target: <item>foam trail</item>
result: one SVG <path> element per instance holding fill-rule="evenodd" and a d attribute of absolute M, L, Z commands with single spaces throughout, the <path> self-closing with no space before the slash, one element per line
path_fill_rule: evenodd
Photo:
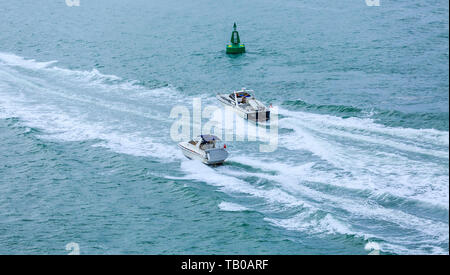
<path fill-rule="evenodd" d="M 57 61 L 41 62 L 37 62 L 36 60 L 32 59 L 26 59 L 22 57 L 12 54 L 0 52 L 0 61 L 1 61 L 5 64 L 11 66 L 16 66 L 28 69 L 34 69 L 34 70 L 47 68 L 48 67 L 58 62 Z"/>
<path fill-rule="evenodd" d="M 321 182 L 333 185 L 339 187 L 368 191 L 375 195 L 391 194 L 406 199 L 412 199 L 439 206 L 448 209 L 449 196 L 447 191 L 448 187 L 448 170 L 441 166 L 424 162 L 412 161 L 403 157 L 387 158 L 382 154 L 383 158 L 377 159 L 372 156 L 352 154 L 347 155 L 344 151 L 338 151 L 339 147 L 333 146 L 326 144 L 322 146 L 316 145 L 318 141 L 312 138 L 305 143 L 305 147 L 319 155 L 328 161 L 336 165 L 340 169 L 322 171 L 321 169 L 314 169 L 310 168 L 316 163 L 312 162 L 301 165 L 291 165 L 279 162 L 275 163 L 270 160 L 260 160 L 252 158 L 234 157 L 230 159 L 250 166 L 302 178 L 304 180 L 315 182 Z M 352 157 L 358 156 L 358 160 L 362 163 L 356 163 Z M 391 162 L 386 164 L 386 159 Z"/>
<path fill-rule="evenodd" d="M 272 175 L 264 173 L 245 173 L 244 175 L 255 176 L 277 182 L 283 187 L 282 190 L 291 194 L 299 193 L 304 197 L 309 197 L 310 201 L 309 206 L 313 206 L 318 209 L 327 210 L 322 208 L 321 203 L 325 201 L 330 202 L 342 209 L 346 210 L 347 212 L 372 218 L 372 219 L 389 221 L 398 223 L 401 227 L 414 228 L 427 234 L 432 235 L 445 236 L 444 233 L 448 233 L 448 229 L 446 224 L 416 217 L 401 211 L 380 207 L 376 205 L 367 205 L 365 197 L 362 202 L 355 195 L 350 198 L 345 198 L 341 196 L 330 195 L 302 185 L 301 182 L 308 178 L 308 173 L 315 173 L 308 164 L 301 166 L 287 169 L 283 167 L 278 163 L 270 163 L 280 172 L 276 175 Z M 237 172 L 230 170 L 225 172 L 228 175 L 243 176 L 243 172 Z M 311 203 L 313 199 L 320 203 Z M 298 178 L 301 174 L 302 178 Z"/>
<path fill-rule="evenodd" d="M 334 218 L 331 214 L 327 214 L 322 217 L 317 217 L 317 212 L 313 211 L 306 211 L 299 214 L 292 218 L 286 219 L 281 219 L 265 218 L 265 220 L 277 226 L 292 230 L 312 233 L 315 234 L 320 234 L 324 233 L 329 234 L 357 235 L 358 235 L 342 222 Z"/>
<path fill-rule="evenodd" d="M 279 151 L 271 155 L 253 152 L 251 148 L 230 146 L 231 156 L 226 166 L 215 168 L 208 167 L 199 162 L 185 160 L 168 135 L 170 124 L 167 102 L 154 102 L 154 96 L 163 96 L 173 103 L 184 104 L 184 97 L 179 97 L 173 87 L 150 89 L 113 75 L 105 75 L 94 69 L 87 71 L 69 70 L 55 66 L 55 61 L 41 62 L 0 52 L 0 118 L 18 117 L 23 125 L 45 130 L 38 137 L 66 141 L 95 140 L 94 146 L 104 147 L 115 152 L 154 158 L 161 162 L 180 162 L 181 177 L 170 179 L 184 179 L 204 182 L 227 194 L 227 199 L 217 206 L 223 211 L 259 211 L 268 223 L 287 229 L 325 237 L 329 235 L 350 235 L 368 240 L 374 238 L 382 241 L 381 250 L 396 253 L 425 253 L 448 254 L 448 219 L 434 213 L 448 211 L 449 196 L 448 191 L 448 132 L 431 129 L 411 129 L 383 126 L 370 119 L 354 118 L 345 119 L 333 116 L 290 111 L 280 108 L 279 126 L 290 131 L 282 132 L 279 137 Z M 254 134 L 257 126 L 246 124 Z M 217 111 L 211 119 L 220 120 Z M 415 205 L 412 211 L 407 205 Z M 390 199 L 401 203 L 390 203 Z"/>
<path fill-rule="evenodd" d="M 344 119 L 325 115 L 319 118 L 309 119 L 310 115 L 297 114 L 295 117 L 283 119 L 283 124 L 287 127 L 298 127 L 307 128 L 308 130 L 350 140 L 388 147 L 404 151 L 439 157 L 440 158 L 449 159 L 449 154 L 443 147 L 448 147 L 448 132 L 432 130 L 426 130 L 404 129 L 403 134 L 409 133 L 405 136 L 393 136 L 392 133 L 398 131 L 398 128 L 394 131 L 390 128 L 384 127 L 385 131 L 381 132 L 382 127 L 365 119 L 354 118 Z M 430 145 L 442 147 L 443 150 L 430 149 Z M 361 129 L 361 124 L 365 124 L 367 128 Z M 377 132 L 372 130 L 377 128 Z M 293 112 L 288 113 L 293 114 Z"/>
<path fill-rule="evenodd" d="M 279 183 L 282 190 L 299 198 L 299 196 L 309 204 L 307 210 L 288 218 L 279 219 L 275 218 L 266 218 L 266 220 L 277 226 L 292 230 L 308 232 L 332 234 L 339 233 L 360 236 L 366 239 L 373 238 L 383 239 L 398 246 L 410 244 L 419 236 L 432 240 L 410 253 L 425 253 L 428 246 L 435 245 L 436 252 L 440 250 L 439 244 L 448 242 L 448 222 L 442 222 L 420 217 L 395 209 L 390 209 L 382 207 L 373 202 L 366 197 L 361 197 L 353 192 L 351 198 L 344 198 L 340 193 L 338 196 L 315 190 L 302 184 L 302 182 L 310 180 L 316 173 L 310 163 L 298 166 L 290 166 L 283 163 L 277 163 L 254 160 L 242 157 L 233 158 L 233 161 L 243 162 L 247 164 L 253 163 L 253 167 L 268 168 L 264 171 L 277 171 L 276 175 L 265 173 L 253 173 L 229 170 L 223 173 L 243 178 L 248 177 L 256 177 L 263 178 Z M 377 227 L 371 228 L 357 222 L 359 218 L 394 225 L 402 230 L 416 231 L 416 233 L 401 239 L 393 237 L 377 230 Z M 338 214 L 343 211 L 351 214 L 352 220 L 346 215 Z M 317 177 L 327 184 L 328 177 Z M 356 224 L 359 230 L 353 229 Z M 362 233 L 361 228 L 366 228 Z M 387 250 L 392 246 L 386 246 Z"/>
<path fill-rule="evenodd" d="M 403 141 L 405 140 L 411 140 L 417 142 L 417 144 L 424 142 L 428 142 L 435 145 L 449 146 L 449 132 L 432 129 L 416 129 L 396 127 L 390 127 L 375 123 L 369 118 L 358 118 L 354 117 L 348 118 L 343 118 L 329 115 L 290 111 L 279 107 L 279 113 L 289 118 L 294 118 L 300 122 L 305 122 L 310 126 L 320 126 L 324 128 L 341 129 L 347 129 L 358 132 L 360 134 L 377 134 L 394 138 L 398 138 Z"/>
<path fill-rule="evenodd" d="M 164 106 L 155 104 L 150 108 L 143 103 L 142 96 L 146 94 L 167 92 L 171 88 L 165 88 L 150 90 L 144 87 L 137 86 L 131 91 L 124 92 L 124 90 L 135 86 L 123 85 L 127 81 L 122 81 L 119 77 L 101 74 L 95 69 L 91 72 L 72 71 L 55 67 L 48 67 L 55 62 L 40 62 L 29 60 L 9 54 L 0 54 L 0 102 L 1 118 L 19 117 L 26 126 L 44 130 L 40 137 L 54 140 L 69 141 L 101 140 L 94 145 L 104 147 L 119 153 L 124 153 L 139 156 L 155 157 L 162 161 L 172 161 L 182 158 L 181 154 L 175 147 L 160 141 L 169 140 L 159 128 L 164 128 L 169 121 L 168 117 L 161 116 Z M 35 71 L 32 77 L 25 71 L 18 72 L 15 67 Z M 104 95 L 113 92 L 117 95 L 113 99 Z M 62 72 L 66 77 L 55 77 Z M 108 81 L 119 81 L 108 85 Z M 34 76 L 38 72 L 38 77 Z"/>
<path fill-rule="evenodd" d="M 278 189 L 264 189 L 255 187 L 240 179 L 217 172 L 216 170 L 210 167 L 206 166 L 203 163 L 193 160 L 182 161 L 181 168 L 187 175 L 183 178 L 206 182 L 214 186 L 220 187 L 220 190 L 227 193 L 234 193 L 236 194 L 243 193 L 263 199 L 269 203 L 282 204 L 291 207 L 300 206 L 305 204 L 289 194 Z"/>
<path fill-rule="evenodd" d="M 245 211 L 249 210 L 249 209 L 243 206 L 236 203 L 226 202 L 221 202 L 218 206 L 221 210 L 226 211 L 237 212 L 241 211 Z"/>
<path fill-rule="evenodd" d="M 221 190 L 231 195 L 242 193 L 264 198 L 268 204 L 256 209 L 267 217 L 263 218 L 274 225 L 293 230 L 316 234 L 341 234 L 358 236 L 367 240 L 373 238 L 383 240 L 383 251 L 398 253 L 420 254 L 429 253 L 430 248 L 434 253 L 441 254 L 446 251 L 442 244 L 448 243 L 448 220 L 413 214 L 399 206 L 386 207 L 378 198 L 383 198 L 386 193 L 402 199 L 409 203 L 424 202 L 426 209 L 448 209 L 448 132 L 426 129 L 407 129 L 386 127 L 365 119 L 344 119 L 326 115 L 319 115 L 281 110 L 285 117 L 280 120 L 280 126 L 294 131 L 280 135 L 280 145 L 294 152 L 301 150 L 311 153 L 319 158 L 311 157 L 310 162 L 292 164 L 285 160 L 276 163 L 273 158 L 264 159 L 256 152 L 245 152 L 245 157 L 232 156 L 229 160 L 253 168 L 258 168 L 261 172 L 251 172 L 227 166 L 220 169 L 205 171 L 197 167 L 181 166 L 189 179 L 195 179 L 217 186 L 222 186 Z M 283 194 L 288 200 L 273 201 L 264 197 L 269 195 L 253 191 L 259 189 L 247 181 L 256 178 L 274 186 L 270 189 L 274 193 Z M 380 226 L 402 232 L 409 232 L 403 238 L 379 230 Z M 301 206 L 301 211 L 292 215 L 287 209 L 296 205 Z M 327 191 L 330 185 L 349 195 Z M 271 217 L 275 212 L 289 217 L 282 218 Z M 376 225 L 368 225 L 360 221 L 372 220 Z M 282 208 L 282 204 L 291 206 Z M 423 243 L 417 240 L 428 240 Z M 294 162 L 299 161 L 291 157 Z"/>
<path fill-rule="evenodd" d="M 346 170 L 351 176 L 338 181 L 334 180 L 337 185 L 361 189 L 368 188 L 378 193 L 386 192 L 397 196 L 415 199 L 443 206 L 448 205 L 448 141 L 442 142 L 448 136 L 448 132 L 432 130 L 398 129 L 393 129 L 359 119 L 347 120 L 325 115 L 306 114 L 299 112 L 284 111 L 285 115 L 290 115 L 279 122 L 284 127 L 289 127 L 295 132 L 280 136 L 279 144 L 287 149 L 308 151 L 319 157 L 324 161 L 324 165 L 330 165 L 336 169 L 336 173 Z M 407 141 L 403 140 L 399 134 L 406 135 Z M 352 133 L 355 128 L 365 130 Z M 387 132 L 383 135 L 379 135 L 383 129 Z M 409 142 L 414 139 L 414 143 Z M 345 133 L 343 129 L 347 129 Z"/>

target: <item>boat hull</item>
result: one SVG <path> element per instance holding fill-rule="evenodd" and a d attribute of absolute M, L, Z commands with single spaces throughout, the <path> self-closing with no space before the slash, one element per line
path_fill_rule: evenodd
<path fill-rule="evenodd" d="M 189 159 L 199 160 L 205 164 L 210 165 L 218 165 L 223 164 L 223 163 L 226 159 L 228 157 L 228 153 L 223 149 L 214 149 L 206 150 L 203 154 L 185 146 L 183 144 L 179 144 L 178 146 L 181 150 L 183 154 L 183 155 Z"/>
<path fill-rule="evenodd" d="M 225 99 L 227 98 L 221 95 L 217 95 L 217 98 L 224 106 L 229 107 L 242 118 L 255 122 L 265 122 L 269 120 L 270 120 L 270 110 L 261 111 L 253 112 L 248 112 L 237 107 L 229 100 Z"/>
<path fill-rule="evenodd" d="M 265 122 L 269 120 L 270 120 L 270 111 L 263 111 L 261 112 L 247 113 L 247 117 L 246 119 L 256 122 Z"/>

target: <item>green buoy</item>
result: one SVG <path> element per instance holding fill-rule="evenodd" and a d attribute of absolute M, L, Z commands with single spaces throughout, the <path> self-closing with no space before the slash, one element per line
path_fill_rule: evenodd
<path fill-rule="evenodd" d="M 231 44 L 228 44 L 226 47 L 226 53 L 229 54 L 236 54 L 245 53 L 245 45 L 240 43 L 240 40 L 238 31 L 236 29 L 237 27 L 235 22 L 233 27 L 234 29 L 231 36 L 231 41 L 230 39 Z"/>

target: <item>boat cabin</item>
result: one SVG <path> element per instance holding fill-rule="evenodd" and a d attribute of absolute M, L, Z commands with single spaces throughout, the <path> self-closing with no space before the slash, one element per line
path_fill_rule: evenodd
<path fill-rule="evenodd" d="M 237 91 L 230 94 L 229 96 L 232 100 L 238 104 L 246 104 L 249 98 L 253 97 L 252 96 L 249 92 L 254 92 L 251 90 L 242 89 L 241 91 Z"/>
<path fill-rule="evenodd" d="M 206 135 L 201 135 L 197 137 L 196 136 L 193 140 L 189 141 L 189 143 L 201 149 L 202 150 L 204 150 L 216 148 L 216 142 L 221 140 L 217 136 L 208 134 Z"/>

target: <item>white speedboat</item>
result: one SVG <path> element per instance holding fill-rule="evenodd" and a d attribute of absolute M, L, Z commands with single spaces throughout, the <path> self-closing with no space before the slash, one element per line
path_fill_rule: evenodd
<path fill-rule="evenodd" d="M 188 142 L 180 142 L 178 145 L 181 149 L 183 153 L 187 158 L 192 159 L 198 159 L 204 163 L 209 165 L 213 165 L 222 164 L 228 156 L 228 152 L 225 150 L 227 145 L 220 146 L 219 148 L 218 143 L 220 140 L 217 136 L 211 135 L 201 135 L 193 139 Z"/>
<path fill-rule="evenodd" d="M 228 106 L 232 108 L 238 115 L 246 119 L 256 122 L 264 122 L 270 119 L 270 111 L 265 105 L 255 98 L 252 94 L 253 90 L 248 90 L 243 88 L 239 91 L 235 91 L 230 94 L 217 94 L 217 98 L 224 106 Z"/>

